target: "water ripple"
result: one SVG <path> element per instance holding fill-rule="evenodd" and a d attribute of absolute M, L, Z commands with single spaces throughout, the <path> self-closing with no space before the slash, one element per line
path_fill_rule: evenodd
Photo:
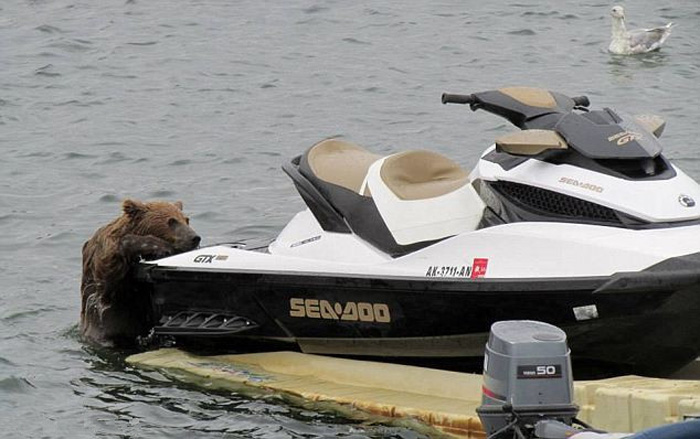
<path fill-rule="evenodd" d="M 69 152 L 62 154 L 63 159 L 66 160 L 78 160 L 93 159 L 98 157 L 97 155 L 81 153 L 77 152 Z"/>
<path fill-rule="evenodd" d="M 130 42 L 126 43 L 126 44 L 134 46 L 149 46 L 158 44 L 158 42 L 156 41 L 148 41 L 146 42 Z"/>
<path fill-rule="evenodd" d="M 20 311 L 14 312 L 3 316 L 2 320 L 6 322 L 16 322 L 20 320 L 31 319 L 35 318 L 43 314 L 52 312 L 57 310 L 55 307 L 38 307 L 30 310 Z"/>
<path fill-rule="evenodd" d="M 559 18 L 563 20 L 576 20 L 580 19 L 580 17 L 574 14 L 565 14 L 560 17 Z"/>
<path fill-rule="evenodd" d="M 154 199 L 166 199 L 176 196 L 175 192 L 168 190 L 156 190 L 158 191 L 149 192 L 148 197 Z"/>
<path fill-rule="evenodd" d="M 83 53 L 91 50 L 91 43 L 83 40 L 73 40 L 69 41 L 62 41 L 51 43 L 45 46 L 54 49 L 59 49 L 66 52 L 73 53 Z"/>
<path fill-rule="evenodd" d="M 3 357 L 0 357 L 0 366 L 17 366 L 17 363 L 15 363 L 8 359 Z"/>
<path fill-rule="evenodd" d="M 329 8 L 327 7 L 322 6 L 318 5 L 312 5 L 312 6 L 305 8 L 302 9 L 303 12 L 307 14 L 315 14 L 320 12 L 324 12 L 329 10 Z"/>
<path fill-rule="evenodd" d="M 348 38 L 343 38 L 342 41 L 353 44 L 364 45 L 371 45 L 371 43 L 366 41 L 362 41 L 352 37 L 346 37 Z"/>
<path fill-rule="evenodd" d="M 107 158 L 96 163 L 102 165 L 109 165 L 131 160 L 131 159 L 122 152 L 117 151 L 109 154 Z"/>
<path fill-rule="evenodd" d="M 50 77 L 56 77 L 61 76 L 61 74 L 57 72 L 54 71 L 55 67 L 51 64 L 47 64 L 41 67 L 40 67 L 35 70 L 35 75 Z"/>
<path fill-rule="evenodd" d="M 182 159 L 171 162 L 169 165 L 172 166 L 182 166 L 189 165 L 193 163 L 193 161 L 189 159 Z"/>
<path fill-rule="evenodd" d="M 39 26 L 34 29 L 45 33 L 51 34 L 64 33 L 64 31 L 59 28 L 55 26 L 49 25 L 44 24 Z"/>
<path fill-rule="evenodd" d="M 64 231 L 56 233 L 51 232 L 47 232 L 35 238 L 37 242 L 40 246 L 60 246 L 70 242 L 75 242 L 76 233 L 69 231 Z"/>
<path fill-rule="evenodd" d="M 11 376 L 0 380 L 0 391 L 9 393 L 18 394 L 27 394 L 32 392 L 37 389 L 35 385 L 30 381 L 26 378 L 22 377 Z"/>
<path fill-rule="evenodd" d="M 511 35 L 526 36 L 531 36 L 536 35 L 535 31 L 531 29 L 521 29 L 523 30 L 519 30 L 507 32 L 507 34 Z"/>
<path fill-rule="evenodd" d="M 559 12 L 555 11 L 544 12 L 532 11 L 526 11 L 521 14 L 521 16 L 526 17 L 532 16 L 543 17 L 554 16 L 559 15 Z"/>
<path fill-rule="evenodd" d="M 121 201 L 121 197 L 118 196 L 114 194 L 105 194 L 99 198 L 99 201 L 103 203 L 112 204 L 117 203 Z"/>

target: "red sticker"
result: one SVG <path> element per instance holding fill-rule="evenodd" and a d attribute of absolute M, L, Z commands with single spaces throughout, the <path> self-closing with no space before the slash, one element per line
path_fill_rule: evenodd
<path fill-rule="evenodd" d="M 471 278 L 474 279 L 484 277 L 486 273 L 488 264 L 488 258 L 476 258 L 473 260 Z"/>

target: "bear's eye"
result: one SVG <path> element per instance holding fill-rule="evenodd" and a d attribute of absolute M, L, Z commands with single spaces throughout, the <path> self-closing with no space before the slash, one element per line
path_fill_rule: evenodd
<path fill-rule="evenodd" d="M 185 218 L 185 222 L 188 226 L 190 224 L 190 220 L 189 217 L 187 217 Z"/>
<path fill-rule="evenodd" d="M 170 228 L 174 228 L 178 223 L 177 219 L 173 218 L 170 218 L 168 221 L 168 225 Z"/>

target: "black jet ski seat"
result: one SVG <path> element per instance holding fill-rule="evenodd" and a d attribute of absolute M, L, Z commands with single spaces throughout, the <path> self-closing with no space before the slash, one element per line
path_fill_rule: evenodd
<path fill-rule="evenodd" d="M 374 154 L 359 146 L 339 139 L 327 139 L 314 145 L 282 168 L 292 179 L 308 207 L 324 230 L 339 233 L 354 233 L 381 250 L 395 257 L 414 251 L 457 233 L 475 229 L 485 206 L 469 182 L 466 172 L 454 162 L 439 154 L 427 151 L 408 151 L 385 157 Z M 469 208 L 454 206 L 458 203 L 469 203 Z M 472 217 L 479 216 L 475 222 Z"/>

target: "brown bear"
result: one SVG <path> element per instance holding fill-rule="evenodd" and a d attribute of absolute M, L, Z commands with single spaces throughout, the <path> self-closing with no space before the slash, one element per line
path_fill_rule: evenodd
<path fill-rule="evenodd" d="M 83 270 L 81 286 L 82 302 L 80 320 L 80 333 L 88 339 L 105 345 L 120 346 L 134 345 L 139 335 L 143 335 L 149 328 L 148 315 L 149 299 L 138 293 L 129 277 L 129 272 L 140 259 L 154 259 L 193 249 L 199 245 L 200 237 L 189 225 L 189 219 L 183 214 L 181 202 L 142 202 L 128 199 L 123 202 L 123 215 L 100 229 L 82 246 Z"/>

